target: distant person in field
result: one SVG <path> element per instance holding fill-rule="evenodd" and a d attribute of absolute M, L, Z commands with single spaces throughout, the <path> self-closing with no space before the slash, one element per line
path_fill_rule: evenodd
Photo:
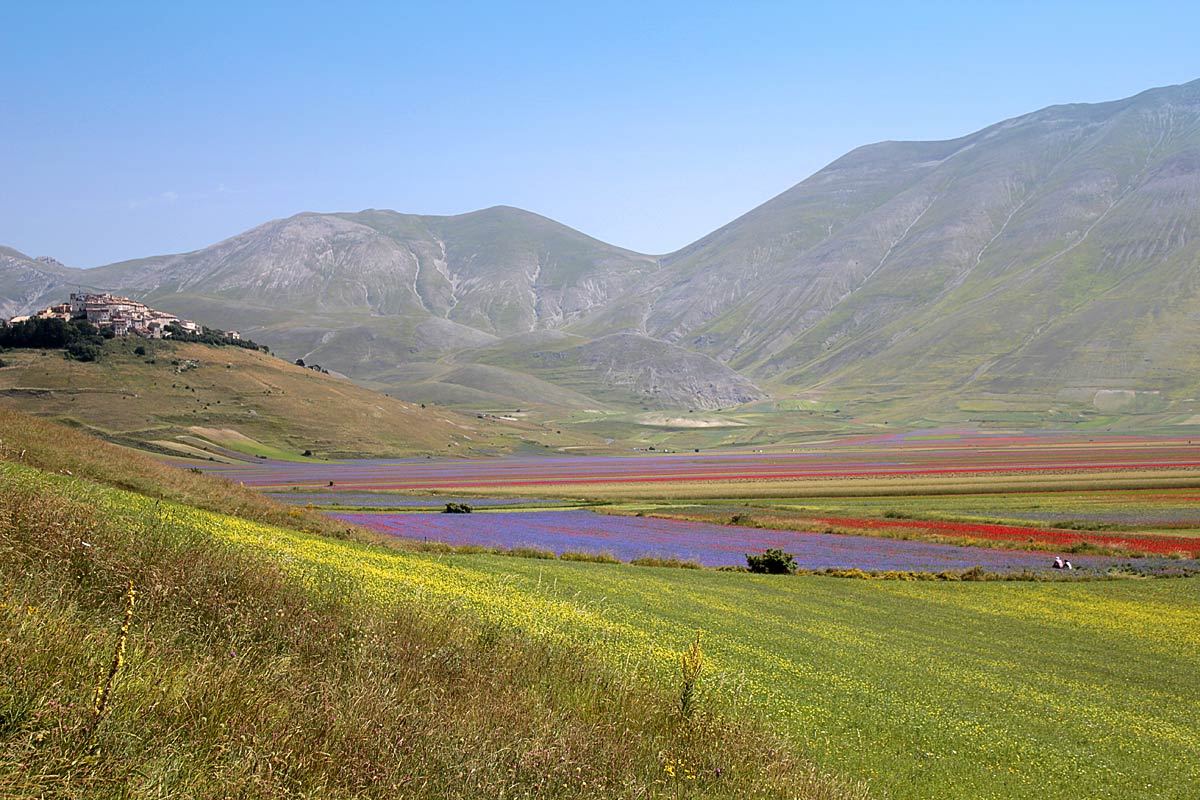
<path fill-rule="evenodd" d="M 1074 568 L 1069 560 L 1064 563 L 1065 564 L 1064 568 L 1067 570 L 1071 570 Z"/>
<path fill-rule="evenodd" d="M 1053 568 L 1058 569 L 1064 569 L 1064 562 L 1061 556 L 1056 556 L 1053 564 Z"/>

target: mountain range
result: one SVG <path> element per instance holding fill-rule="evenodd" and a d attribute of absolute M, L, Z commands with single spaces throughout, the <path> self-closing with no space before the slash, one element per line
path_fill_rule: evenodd
<path fill-rule="evenodd" d="M 1055 106 L 1001 122 L 961 138 L 934 142 L 883 142 L 855 149 L 782 194 L 675 253 L 653 256 L 618 248 L 527 211 L 502 206 L 446 218 L 370 210 L 354 213 L 305 213 L 271 222 L 192 253 L 149 257 L 82 271 L 0 247 L 0 316 L 28 312 L 82 286 L 118 292 L 213 326 L 237 329 L 290 358 L 303 358 L 404 398 L 478 409 L 540 404 L 565 409 L 723 409 L 766 400 L 836 399 L 877 415 L 936 408 L 968 415 L 995 407 L 1189 411 L 1200 385 L 1200 80 L 1105 103 Z"/>

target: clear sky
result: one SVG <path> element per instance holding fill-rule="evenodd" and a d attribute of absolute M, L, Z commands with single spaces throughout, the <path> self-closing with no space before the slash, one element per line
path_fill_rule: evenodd
<path fill-rule="evenodd" d="M 351 211 L 369 207 L 447 215 L 505 203 L 538 212 L 614 244 L 654 254 L 677 249 L 777 194 L 855 146 L 886 139 L 946 139 L 1055 103 L 1102 101 L 1200 77 L 1200 2 L 931 2 L 527 3 L 87 2 L 0 0 L 0 244 L 81 266 L 202 247 L 274 218 L 302 211 Z"/>

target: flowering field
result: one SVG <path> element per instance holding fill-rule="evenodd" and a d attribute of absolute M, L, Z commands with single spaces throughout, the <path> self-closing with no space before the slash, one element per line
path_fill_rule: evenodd
<path fill-rule="evenodd" d="M 682 520 L 728 522 L 734 509 L 748 526 L 800 531 L 826 531 L 950 543 L 971 546 L 1003 546 L 1007 549 L 1026 549 L 1043 551 L 1109 553 L 1113 555 L 1167 557 L 1177 559 L 1193 559 L 1200 555 L 1200 536 L 1176 532 L 1172 535 L 1152 535 L 1136 533 L 1057 529 L 1040 526 L 988 523 L 959 520 L 912 518 L 826 516 L 809 509 L 797 510 L 757 507 L 700 506 L 659 510 L 663 515 Z"/>
<path fill-rule="evenodd" d="M 607 553 L 624 562 L 644 557 L 675 558 L 711 567 L 745 565 L 745 553 L 759 553 L 769 548 L 780 548 L 796 554 L 798 566 L 807 569 L 844 569 L 922 571 L 963 570 L 977 565 L 994 572 L 1049 571 L 1051 558 L 1043 553 L 975 548 L 900 539 L 751 528 L 661 518 L 601 515 L 585 511 L 538 511 L 459 515 L 416 513 L 334 513 L 333 517 L 408 539 L 505 549 L 532 547 L 560 554 L 567 552 Z M 1073 556 L 1076 567 L 1103 569 L 1119 559 L 1101 556 Z"/>
<path fill-rule="evenodd" d="M 978 475 L 1017 479 L 1064 473 L 1156 472 L 1200 469 L 1200 444 L 1181 439 L 1116 436 L 1097 441 L 1048 435 L 1002 436 L 963 433 L 952 438 L 884 437 L 851 439 L 769 452 L 655 455 L 649 454 L 625 457 L 552 456 L 469 460 L 463 459 L 368 461 L 336 463 L 274 463 L 210 467 L 221 475 L 261 488 L 328 487 L 331 480 L 338 491 L 485 492 L 500 489 L 523 494 L 543 488 L 569 493 L 582 487 L 610 486 L 639 487 L 641 492 L 678 485 L 912 478 L 939 479 Z M 1200 487 L 1199 472 L 1191 478 Z"/>
<path fill-rule="evenodd" d="M 307 535 L 83 483 L 2 464 L 5 482 L 51 486 L 87 502 L 134 530 L 161 525 L 182 535 L 208 537 L 270 556 L 296 581 L 318 592 L 383 609 L 395 601 L 474 617 L 537 636 L 578 643 L 610 663 L 636 668 L 654 680 L 673 682 L 678 655 L 701 628 L 706 658 L 700 702 L 742 708 L 800 741 L 823 767 L 870 779 L 880 794 L 897 798 L 1193 798 L 1200 778 L 1200 582 L 1194 579 L 1068 583 L 914 583 L 778 577 L 483 556 L 439 556 L 392 552 Z"/>
<path fill-rule="evenodd" d="M 647 521 L 614 521 L 566 511 L 538 516 L 473 516 L 470 520 L 369 513 L 346 518 L 393 535 L 458 544 L 608 552 L 624 560 L 646 556 L 675 557 L 714 566 L 742 563 L 743 554 L 777 546 L 798 553 L 803 566 L 937 570 L 977 564 L 1000 571 L 1045 567 L 1047 556 L 990 549 L 1075 552 L 1074 562 L 1106 566 L 1100 555 L 1193 558 L 1200 557 L 1200 445 L 1181 439 L 1115 436 L 1097 440 L 1048 434 L 994 435 L 941 431 L 850 439 L 768 452 L 582 457 L 375 461 L 335 463 L 263 463 L 212 468 L 226 477 L 272 492 L 278 498 L 347 513 L 439 507 L 449 500 L 482 508 L 585 500 L 618 504 L 632 502 L 646 514 L 722 523 L 718 529 Z M 872 542 L 855 537 L 830 539 L 815 535 L 831 529 L 839 533 L 915 542 Z M 754 517 L 754 523 L 734 528 L 724 525 L 736 514 Z"/>
<path fill-rule="evenodd" d="M 1006 493 L 913 494 L 905 497 L 877 498 L 842 498 L 802 504 L 786 503 L 774 504 L 774 508 L 799 512 L 819 509 L 828 516 L 881 516 L 885 514 L 951 519 L 955 518 L 1018 524 L 1028 523 L 1136 532 L 1153 531 L 1160 535 L 1200 535 L 1200 493 L 1193 489 L 1151 489 L 1147 490 L 1083 490 L 1052 492 L 1027 491 Z"/>
<path fill-rule="evenodd" d="M 926 520 L 910 520 L 814 517 L 813 521 L 819 524 L 854 529 L 926 532 L 939 535 L 975 539 L 1021 542 L 1033 540 L 1067 549 L 1082 543 L 1161 555 L 1179 554 L 1188 557 L 1200 556 L 1200 539 L 1173 537 L 1142 536 L 1134 534 L 1110 534 L 1037 528 L 995 524 Z"/>

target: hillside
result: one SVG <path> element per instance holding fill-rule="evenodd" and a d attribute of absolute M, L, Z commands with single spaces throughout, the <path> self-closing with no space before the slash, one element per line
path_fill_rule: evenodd
<path fill-rule="evenodd" d="M 446 218 L 375 210 L 340 214 L 303 214 L 264 225 L 197 252 L 125 262 L 83 272 L 44 265 L 7 250 L 0 260 L 3 308 L 20 310 L 82 278 L 134 295 L 169 311 L 248 333 L 287 356 L 316 360 L 353 378 L 412 399 L 439 399 L 475 411 L 529 403 L 552 409 L 722 408 L 765 397 L 836 402 L 865 420 L 1004 419 L 1002 412 L 1022 411 L 1045 421 L 1100 409 L 1119 422 L 1144 411 L 1192 416 L 1200 380 L 1192 343 L 1200 330 L 1200 80 L 1106 103 L 1052 106 L 946 142 L 883 142 L 856 149 L 777 197 L 678 252 L 656 257 L 625 251 L 529 212 L 503 206 Z M 545 350 L 529 350 L 531 337 L 549 332 L 572 336 Z M 494 388 L 477 367 L 502 368 Z M 550 353 L 562 362 L 548 366 L 537 354 Z"/>
<path fill-rule="evenodd" d="M 0 409 L 0 675 L 13 676 L 0 689 L 0 796 L 59 798 L 178 796 L 492 798 L 774 798 L 837 800 L 875 796 L 908 799 L 1142 797 L 1190 800 L 1200 774 L 1196 631 L 1200 613 L 1198 578 L 1033 581 L 861 579 L 751 574 L 480 553 L 369 546 L 342 531 L 310 527 L 317 514 L 304 507 L 287 508 L 209 475 L 174 469 L 53 423 Z M 690 716 L 683 716 L 681 659 L 699 632 L 701 660 Z M 734 525 L 722 537 L 750 532 Z"/>
<path fill-rule="evenodd" d="M 675 306 L 694 309 L 694 295 L 663 292 L 652 304 L 653 334 L 690 339 L 734 366 L 779 387 L 930 396 L 933 392 L 1090 401 L 1098 390 L 1160 391 L 1177 402 L 1191 395 L 1196 376 L 1191 349 L 1180 345 L 1193 330 L 1200 299 L 1195 278 L 1200 249 L 1194 236 L 1200 203 L 1200 81 L 1111 103 L 1054 107 L 996 125 L 958 140 L 938 143 L 885 143 L 856 150 L 801 184 L 670 260 L 673 270 L 728 287 L 755 263 L 760 285 L 740 293 L 733 307 L 686 318 Z"/>
<path fill-rule="evenodd" d="M 66 360 L 59 351 L 15 350 L 4 353 L 5 367 L 0 367 L 0 403 L 7 407 L 68 422 L 112 441 L 172 454 L 209 459 L 262 457 L 300 459 L 307 450 L 316 458 L 422 455 L 492 455 L 525 446 L 593 444 L 591 437 L 557 434 L 526 423 L 468 417 L 446 409 L 424 408 L 365 389 L 344 378 L 319 373 L 257 351 L 190 343 L 114 339 L 106 343 L 103 360 L 88 363 Z M 133 352 L 139 345 L 147 350 L 144 356 Z"/>
<path fill-rule="evenodd" d="M 495 611 L 518 610 L 506 581 L 442 562 L 442 557 L 392 550 L 301 532 L 313 512 L 280 506 L 260 496 L 245 506 L 247 491 L 211 477 L 174 470 L 65 428 L 0 410 L 0 672 L 0 796 L 17 798 L 189 797 L 540 798 L 678 797 L 684 787 L 702 786 L 705 796 L 848 800 L 867 796 L 861 787 L 818 773 L 795 746 L 750 720 L 715 711 L 681 719 L 674 684 L 653 684 L 648 673 L 602 662 L 595 644 L 555 636 L 530 621 L 587 613 L 569 600 L 525 595 L 524 613 L 498 622 Z M 664 780 L 664 764 L 687 764 L 688 779 Z M 121 490 L 133 474 L 137 491 Z M 229 506 L 214 510 L 224 492 Z M 88 478 L 70 473 L 83 464 Z"/>

